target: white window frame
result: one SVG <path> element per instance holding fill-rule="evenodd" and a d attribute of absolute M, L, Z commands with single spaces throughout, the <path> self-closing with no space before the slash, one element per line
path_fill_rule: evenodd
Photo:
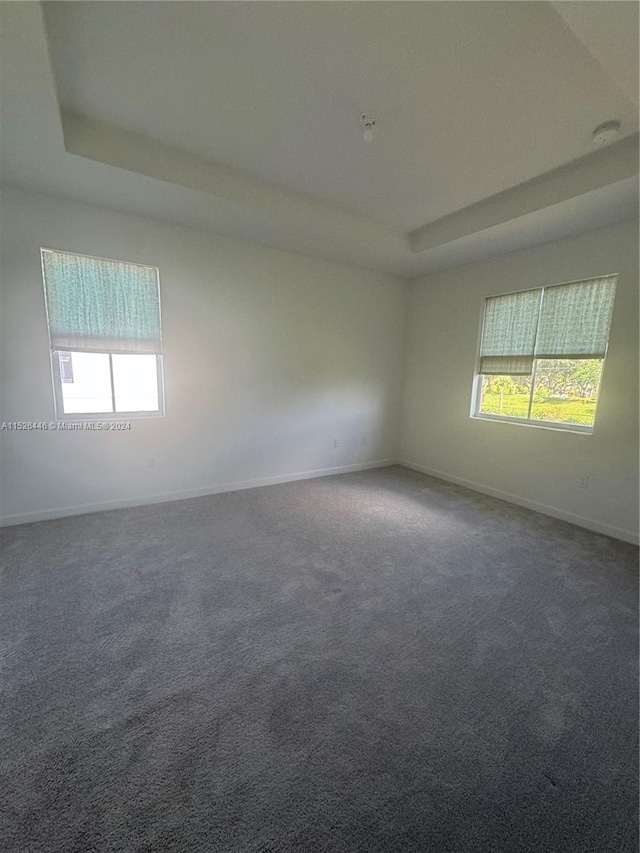
<path fill-rule="evenodd" d="M 506 296 L 537 289 L 543 290 L 549 287 L 561 286 L 567 284 L 579 283 L 588 280 L 583 278 L 551 285 L 541 285 L 534 287 L 529 286 L 516 291 L 493 294 L 483 298 L 476 346 L 476 356 L 471 397 L 470 418 L 479 420 L 523 426 L 584 435 L 590 435 L 594 433 L 605 369 L 607 351 L 602 359 L 602 365 L 598 395 L 594 412 L 594 421 L 590 426 L 565 422 L 546 421 L 529 418 L 520 418 L 508 415 L 498 415 L 491 413 L 483 413 L 479 411 L 482 398 L 482 382 L 484 374 L 479 372 L 481 356 L 480 356 L 486 304 L 487 300 L 495 297 Z M 534 358 L 532 372 L 532 387 L 529 412 L 532 404 L 538 359 Z M 607 273 L 600 276 L 589 275 L 590 278 L 608 277 L 612 273 Z"/>
<path fill-rule="evenodd" d="M 163 357 L 162 353 L 155 353 L 158 397 L 158 409 L 139 411 L 116 411 L 112 355 L 140 355 L 139 351 L 129 353 L 122 351 L 114 352 L 107 350 L 92 349 L 91 352 L 98 354 L 105 354 L 109 356 L 112 407 L 114 411 L 101 413 L 65 413 L 64 408 L 62 381 L 58 352 L 76 352 L 71 347 L 60 350 L 51 350 L 51 343 L 48 309 L 46 295 L 46 285 L 44 265 L 42 261 L 42 252 L 47 251 L 67 254 L 83 258 L 89 258 L 151 268 L 155 269 L 158 283 L 158 305 L 160 326 L 162 330 L 162 312 L 159 268 L 152 265 L 76 252 L 48 247 L 40 247 L 41 273 L 45 295 L 45 308 L 49 345 L 55 419 L 59 421 L 91 422 L 114 421 L 148 418 L 161 418 L 165 416 L 165 403 Z"/>
<path fill-rule="evenodd" d="M 152 418 L 160 418 L 165 416 L 164 393 L 164 385 L 162 355 L 155 353 L 158 396 L 158 410 L 130 411 L 116 411 L 113 374 L 112 355 L 128 354 L 137 355 L 141 353 L 115 353 L 105 350 L 91 350 L 92 353 L 109 355 L 109 360 L 111 387 L 111 395 L 113 411 L 100 413 L 64 413 L 64 407 L 62 381 L 58 356 L 59 350 L 52 350 L 51 355 L 51 365 L 54 400 L 55 420 L 60 421 L 119 421 L 125 419 Z M 75 350 L 63 350 L 72 354 Z"/>

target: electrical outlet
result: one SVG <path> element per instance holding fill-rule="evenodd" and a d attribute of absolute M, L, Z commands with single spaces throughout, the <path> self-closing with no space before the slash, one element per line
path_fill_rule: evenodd
<path fill-rule="evenodd" d="M 333 444 L 334 448 L 338 448 L 340 445 L 340 440 L 336 438 L 335 437 Z"/>
<path fill-rule="evenodd" d="M 147 461 L 147 467 L 150 469 L 154 469 L 156 466 L 156 459 L 154 458 L 148 458 Z"/>
<path fill-rule="evenodd" d="M 588 475 L 580 475 L 579 480 L 579 487 L 584 489 L 588 488 L 590 481 L 590 476 Z"/>

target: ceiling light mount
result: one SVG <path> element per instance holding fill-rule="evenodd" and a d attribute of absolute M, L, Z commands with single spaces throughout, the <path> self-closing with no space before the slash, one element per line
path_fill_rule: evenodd
<path fill-rule="evenodd" d="M 592 138 L 593 143 L 597 145 L 604 145 L 612 141 L 619 134 L 621 127 L 620 121 L 616 120 L 612 120 L 604 122 L 593 131 Z"/>
<path fill-rule="evenodd" d="M 363 130 L 363 139 L 367 142 L 371 142 L 374 137 L 374 130 L 376 125 L 376 121 L 370 115 L 362 114 L 360 120 Z"/>

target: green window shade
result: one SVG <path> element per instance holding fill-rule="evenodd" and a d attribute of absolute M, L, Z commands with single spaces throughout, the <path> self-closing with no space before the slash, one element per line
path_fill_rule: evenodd
<path fill-rule="evenodd" d="M 530 375 L 533 367 L 533 357 L 521 356 L 486 356 L 481 358 L 480 373 L 490 375 Z"/>
<path fill-rule="evenodd" d="M 613 306 L 617 276 L 610 276 L 603 278 L 545 288 L 535 351 L 536 358 L 603 358 L 606 352 Z"/>
<path fill-rule="evenodd" d="M 155 353 L 161 353 L 161 338 L 159 288 L 157 270 L 151 267 L 42 249 L 42 259 L 51 346 L 54 350 L 68 350 Z"/>
<path fill-rule="evenodd" d="M 527 375 L 531 373 L 532 369 L 540 302 L 542 290 L 537 289 L 487 299 L 485 304 L 480 361 L 480 374 L 494 374 Z"/>

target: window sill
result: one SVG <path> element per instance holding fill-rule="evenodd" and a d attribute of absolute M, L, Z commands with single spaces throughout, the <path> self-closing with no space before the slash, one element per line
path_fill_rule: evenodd
<path fill-rule="evenodd" d="M 581 435 L 592 435 L 594 431 L 594 427 L 558 422 L 546 422 L 527 419 L 521 419 L 504 416 L 496 416 L 488 414 L 478 413 L 469 415 L 471 419 L 501 423 L 527 427 Z"/>
<path fill-rule="evenodd" d="M 98 413 L 92 413 L 56 414 L 55 419 L 58 422 L 74 423 L 105 422 L 115 423 L 132 420 L 151 419 L 157 419 L 165 417 L 165 413 L 161 411 L 157 412 L 146 412 L 141 412 Z"/>

